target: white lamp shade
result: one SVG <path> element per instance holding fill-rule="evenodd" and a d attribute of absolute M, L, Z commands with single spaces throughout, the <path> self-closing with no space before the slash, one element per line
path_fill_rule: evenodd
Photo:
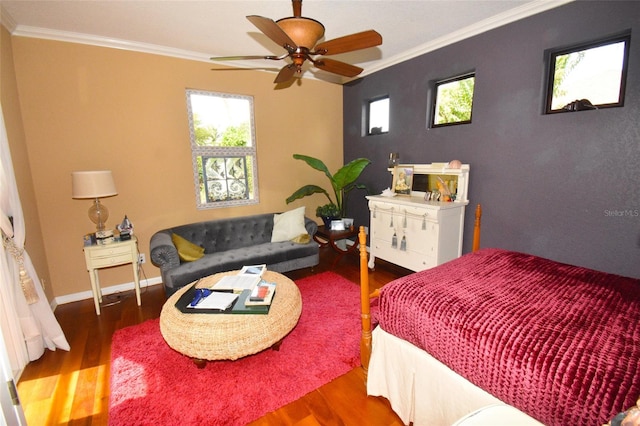
<path fill-rule="evenodd" d="M 77 171 L 72 173 L 72 198 L 80 199 L 106 197 L 117 195 L 117 193 L 111 171 Z"/>

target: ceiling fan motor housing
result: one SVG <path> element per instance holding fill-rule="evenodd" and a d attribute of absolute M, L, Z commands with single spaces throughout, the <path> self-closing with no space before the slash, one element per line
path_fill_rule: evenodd
<path fill-rule="evenodd" d="M 318 40 L 324 36 L 325 27 L 319 22 L 310 18 L 300 17 L 289 17 L 276 21 L 277 25 L 295 42 L 298 47 L 305 47 L 310 50 L 317 44 Z"/>

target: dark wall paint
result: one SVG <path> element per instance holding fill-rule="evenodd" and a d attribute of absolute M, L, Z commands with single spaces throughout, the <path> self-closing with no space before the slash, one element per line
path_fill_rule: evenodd
<path fill-rule="evenodd" d="M 484 207 L 482 246 L 503 248 L 530 253 L 560 261 L 633 277 L 640 277 L 640 2 L 579 1 L 505 26 L 426 54 L 367 76 L 344 87 L 344 163 L 358 157 L 367 157 L 373 161 L 362 175 L 362 181 L 378 193 L 391 185 L 391 176 L 386 170 L 389 152 L 399 152 L 402 163 L 443 162 L 458 159 L 471 165 L 469 196 L 471 202 L 466 211 L 464 253 L 471 249 L 474 210 L 478 202 Z M 544 99 L 545 50 L 588 41 L 628 30 L 632 31 L 625 103 L 624 107 L 550 115 L 542 115 Z M 427 129 L 431 81 L 470 71 L 476 72 L 473 118 L 472 124 L 434 129 Z M 389 134 L 362 137 L 362 110 L 367 99 L 389 94 L 391 108 Z M 366 201 L 361 193 L 353 192 L 348 201 L 348 214 L 362 224 L 369 224 Z"/>

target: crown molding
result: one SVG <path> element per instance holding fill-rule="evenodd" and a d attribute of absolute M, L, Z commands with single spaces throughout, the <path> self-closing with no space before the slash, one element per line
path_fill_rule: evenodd
<path fill-rule="evenodd" d="M 369 67 L 357 78 L 360 78 L 373 73 L 427 53 L 455 43 L 482 33 L 546 11 L 576 1 L 574 0 L 538 0 L 519 7 L 487 19 L 483 20 L 442 37 L 435 39 L 383 61 L 381 61 L 373 67 Z"/>
<path fill-rule="evenodd" d="M 342 84 L 349 82 L 424 54 L 499 27 L 569 3 L 576 0 L 538 0 L 526 4 L 441 37 L 402 53 L 381 61 L 375 65 L 366 69 L 358 76 L 352 79 L 346 78 L 341 79 Z M 0 4 L 0 22 L 14 36 L 28 37 L 91 45 L 110 48 L 140 52 L 211 63 L 210 59 L 208 54 L 156 45 L 100 36 L 21 25 L 17 25 L 13 19 Z M 234 67 L 243 68 L 250 68 L 255 67 L 255 63 L 240 62 L 234 62 Z M 318 79 L 312 75 L 308 75 L 304 78 Z"/>
<path fill-rule="evenodd" d="M 203 53 L 179 49 L 158 45 L 87 34 L 49 29 L 45 28 L 18 25 L 12 33 L 13 36 L 27 37 L 83 44 L 125 50 L 175 57 L 192 60 L 210 62 L 209 56 Z"/>

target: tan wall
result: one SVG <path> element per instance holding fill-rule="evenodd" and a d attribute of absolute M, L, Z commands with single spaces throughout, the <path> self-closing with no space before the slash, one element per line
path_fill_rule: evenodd
<path fill-rule="evenodd" d="M 16 179 L 25 221 L 26 234 L 25 247 L 44 286 L 46 296 L 51 299 L 53 294 L 42 232 L 38 216 L 38 205 L 36 199 L 28 156 L 17 88 L 12 51 L 12 42 L 11 37 L 4 27 L 0 26 L 0 98 Z"/>
<path fill-rule="evenodd" d="M 305 204 L 310 217 L 314 216 L 316 206 L 324 202 L 318 194 L 287 206 L 285 198 L 305 183 L 315 183 L 327 188 L 326 176 L 291 158 L 294 153 L 302 153 L 322 158 L 332 171 L 342 165 L 342 86 L 310 80 L 283 90 L 274 90 L 274 74 L 255 71 L 212 71 L 206 63 L 107 48 L 13 36 L 13 51 L 26 143 L 54 295 L 60 296 L 89 290 L 89 284 L 82 251 L 82 235 L 95 230 L 87 215 L 90 201 L 71 199 L 71 171 L 106 169 L 113 170 L 118 195 L 102 200 L 111 212 L 106 226 L 113 227 L 127 214 L 134 225 L 140 250 L 149 256 L 149 239 L 155 231 L 173 225 L 216 218 L 284 210 Z M 254 98 L 258 155 L 260 204 L 241 208 L 196 210 L 185 95 L 186 88 L 250 95 Z M 103 287 L 132 281 L 130 267 L 124 266 L 101 271 L 100 275 Z M 159 277 L 159 270 L 148 261 L 144 268 L 147 277 Z"/>

